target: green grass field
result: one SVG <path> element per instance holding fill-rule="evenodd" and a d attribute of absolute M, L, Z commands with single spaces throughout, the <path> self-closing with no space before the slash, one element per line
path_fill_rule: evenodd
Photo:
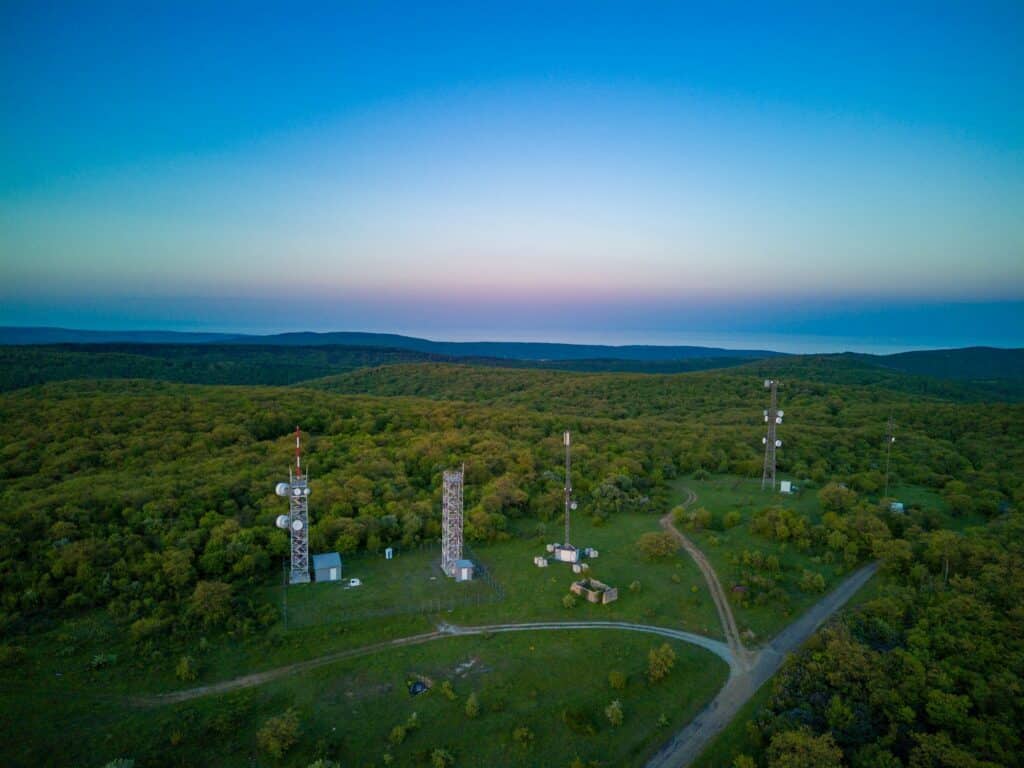
<path fill-rule="evenodd" d="M 268 587 L 265 598 L 287 609 L 288 629 L 357 621 L 392 611 L 396 613 L 439 612 L 457 605 L 476 603 L 499 598 L 496 592 L 482 579 L 459 583 L 445 576 L 440 567 L 440 548 L 435 546 L 396 553 L 392 560 L 387 560 L 383 554 L 361 553 L 357 558 L 343 558 L 342 581 L 309 584 L 286 588 L 281 586 Z M 361 586 L 349 587 L 348 582 L 353 576 L 361 580 Z M 282 601 L 282 591 L 286 591 L 286 602 Z"/>
<path fill-rule="evenodd" d="M 597 605 L 583 602 L 568 610 L 561 604 L 572 582 L 581 577 L 574 574 L 568 564 L 552 563 L 546 568 L 537 568 L 532 562 L 534 556 L 545 554 L 545 541 L 562 538 L 558 523 L 549 525 L 546 538 L 516 539 L 475 549 L 504 588 L 506 597 L 503 602 L 470 608 L 459 608 L 452 612 L 452 620 L 467 623 L 569 619 L 631 621 L 688 630 L 718 638 L 722 635 L 714 607 L 702 576 L 693 561 L 682 552 L 666 560 L 651 562 L 639 556 L 635 543 L 643 533 L 659 530 L 657 513 L 620 515 L 604 526 L 594 526 L 588 518 L 574 520 L 572 539 L 577 545 L 597 548 L 600 557 L 590 561 L 588 574 L 619 588 L 619 600 L 608 605 Z M 628 587 L 635 581 L 640 581 L 640 590 L 634 593 Z"/>
<path fill-rule="evenodd" d="M 196 765 L 194 750 L 201 745 L 204 765 L 237 766 L 305 766 L 319 755 L 328 755 L 347 766 L 384 765 L 384 753 L 391 753 L 396 765 L 419 765 L 423 755 L 440 746 L 451 751 L 460 766 L 567 765 L 576 756 L 621 766 L 638 765 L 666 736 L 697 713 L 724 682 L 728 669 L 718 658 L 687 644 L 672 643 L 679 658 L 668 680 L 651 685 L 644 675 L 647 651 L 662 640 L 623 632 L 565 631 L 452 638 L 339 663 L 248 690 L 160 708 L 137 708 L 121 697 L 133 687 L 121 674 L 113 685 L 83 686 L 80 678 L 64 696 L 57 695 L 58 685 L 34 692 L 4 692 L 7 723 L 19 723 L 18 733 L 4 739 L 4 764 L 12 766 L 66 765 L 99 766 L 118 756 L 133 756 L 139 765 Z M 280 760 L 268 759 L 256 747 L 256 732 L 266 719 L 293 707 L 298 709 L 302 731 L 299 743 Z M 387 739 L 393 726 L 403 723 L 416 711 L 421 726 L 397 746 Z M 614 698 L 622 701 L 626 717 L 621 727 L 612 729 L 602 711 Z M 415 677 L 430 681 L 436 686 L 425 695 L 411 697 L 406 683 Z M 512 731 L 522 725 L 533 733 L 532 747 L 522 748 L 512 742 Z M 625 691 L 613 691 L 606 675 L 613 668 L 629 676 Z M 465 716 L 465 699 L 473 691 L 479 698 L 482 710 L 475 720 Z M 459 699 L 451 702 L 438 689 L 443 680 L 450 680 Z M 663 712 L 669 724 L 657 725 Z"/>
<path fill-rule="evenodd" d="M 714 514 L 717 522 L 727 511 L 738 510 L 742 519 L 741 524 L 727 530 L 682 531 L 700 547 L 714 567 L 724 589 L 729 593 L 737 579 L 739 569 L 731 559 L 746 550 L 777 555 L 786 577 L 781 583 L 790 601 L 786 607 L 771 603 L 760 606 L 731 599 L 734 615 L 741 632 L 752 631 L 755 635 L 750 645 L 759 645 L 771 638 L 820 598 L 820 594 L 801 592 L 794 583 L 806 567 L 820 573 L 826 579 L 826 590 L 834 586 L 845 571 L 841 563 L 825 564 L 815 554 L 799 552 L 793 545 L 754 535 L 748 526 L 754 512 L 768 506 L 782 506 L 808 516 L 813 524 L 820 520 L 819 503 L 812 491 L 788 496 L 760 490 L 760 480 L 727 476 L 714 476 L 705 480 L 681 479 L 675 483 L 676 499 L 679 503 L 685 498 L 684 489 L 688 488 L 697 493 L 698 499 L 695 506 L 706 508 Z"/>
<path fill-rule="evenodd" d="M 708 556 L 727 594 L 736 582 L 739 570 L 733 559 L 746 550 L 777 556 L 783 569 L 784 577 L 781 584 L 789 599 L 788 606 L 768 604 L 760 606 L 732 600 L 733 611 L 741 632 L 751 630 L 755 636 L 750 645 L 763 644 L 819 599 L 821 594 L 803 592 L 796 585 L 804 569 L 811 569 L 824 577 L 827 591 L 836 585 L 849 571 L 838 557 L 831 565 L 825 562 L 818 552 L 799 552 L 792 543 L 776 541 L 751 533 L 749 523 L 754 512 L 769 506 L 785 507 L 808 517 L 812 525 L 821 522 L 821 511 L 816 488 L 789 495 L 760 490 L 760 479 L 716 475 L 700 480 L 689 477 L 675 480 L 673 501 L 680 504 L 686 497 L 685 488 L 697 493 L 696 507 L 704 507 L 714 514 L 713 528 L 700 531 L 681 530 Z M 922 487 L 892 486 L 891 495 L 904 501 L 908 507 L 912 504 L 936 513 L 938 524 L 958 531 L 982 521 L 982 516 L 954 517 L 938 494 Z M 732 528 L 720 531 L 723 514 L 733 510 L 740 512 L 742 523 Z"/>

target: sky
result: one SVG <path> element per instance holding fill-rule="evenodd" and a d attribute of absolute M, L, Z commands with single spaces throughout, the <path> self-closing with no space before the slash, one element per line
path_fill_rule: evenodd
<path fill-rule="evenodd" d="M 438 338 L 675 343 L 786 338 L 845 348 L 1024 344 L 1024 7 L 1019 3 L 694 4 L 680 3 L 387 3 L 10 3 L 0 5 L 0 325 L 270 332 L 297 330 L 395 331 Z"/>

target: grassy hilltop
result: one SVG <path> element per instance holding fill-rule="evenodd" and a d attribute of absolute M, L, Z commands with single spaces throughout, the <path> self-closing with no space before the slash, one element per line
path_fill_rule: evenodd
<path fill-rule="evenodd" d="M 906 759 L 926 741 L 975 733 L 972 753 L 997 764 L 1015 764 L 989 746 L 996 724 L 1015 715 L 955 664 L 994 670 L 997 661 L 948 651 L 975 641 L 972 625 L 952 620 L 945 601 L 973 599 L 972 611 L 996 610 L 1011 625 L 1020 619 L 1003 591 L 1020 556 L 1015 537 L 983 534 L 992 526 L 1011 527 L 1024 496 L 1024 405 L 996 401 L 972 384 L 877 372 L 844 358 L 785 358 L 686 374 L 587 373 L 369 358 L 324 349 L 309 361 L 350 368 L 282 386 L 259 385 L 277 375 L 263 348 L 222 380 L 254 376 L 242 386 L 167 382 L 163 368 L 145 379 L 104 378 L 93 351 L 23 349 L 59 366 L 67 380 L 22 387 L 0 395 L 6 441 L 0 451 L 0 628 L 0 712 L 20 730 L 0 746 L 0 762 L 11 765 L 97 765 L 124 755 L 144 766 L 207 764 L 300 766 L 323 756 L 350 765 L 427 765 L 440 749 L 459 765 L 588 764 L 638 765 L 709 700 L 724 679 L 724 664 L 703 650 L 671 641 L 677 665 L 660 683 L 647 678 L 648 654 L 662 639 L 622 633 L 543 633 L 444 640 L 324 666 L 253 688 L 164 706 L 142 706 L 139 697 L 181 690 L 431 630 L 441 621 L 461 625 L 560 620 L 621 620 L 722 637 L 710 595 L 694 563 L 682 553 L 651 554 L 636 544 L 692 490 L 698 500 L 673 514 L 679 527 L 707 554 L 753 647 L 761 646 L 851 569 L 875 557 L 886 561 L 885 585 L 843 642 L 904 649 L 927 668 L 932 692 L 906 698 L 901 738 L 883 744 L 886 724 L 854 718 L 830 729 L 850 756 L 869 747 Z M 348 575 L 365 576 L 361 591 L 279 587 L 288 538 L 272 524 L 282 508 L 272 486 L 286 472 L 294 424 L 302 425 L 313 486 L 311 550 L 341 550 Z M 619 587 L 621 598 L 610 606 L 565 603 L 571 576 L 567 568 L 535 569 L 530 560 L 562 535 L 561 430 L 574 431 L 575 541 L 601 550 L 592 573 Z M 474 553 L 498 586 L 438 581 L 433 547 L 440 533 L 440 472 L 466 461 L 466 534 Z M 764 372 L 783 372 L 780 474 L 798 483 L 800 495 L 784 498 L 759 489 Z M 783 718 L 793 687 L 772 693 L 758 717 L 764 740 L 743 747 L 771 768 L 769 739 L 797 726 Z M 871 690 L 848 688 L 813 705 L 802 725 L 819 734 L 830 728 L 825 708 L 870 700 Z M 890 494 L 908 505 L 905 515 L 890 514 L 883 490 L 885 421 L 891 413 L 897 421 Z M 924 656 L 915 626 L 927 608 L 929 621 L 955 639 Z M 210 358 L 163 350 L 170 368 L 214 374 L 217 352 Z M 276 755 L 266 733 L 296 724 L 295 739 Z M 411 699 L 404 685 L 419 675 L 435 684 L 428 694 Z M 604 710 L 617 698 L 625 711 L 622 725 L 614 726 Z M 972 718 L 971 724 L 938 714 L 939 700 Z M 400 551 L 391 572 L 380 554 L 387 545 Z M 611 686 L 610 671 L 626 675 L 625 688 Z M 465 711 L 470 693 L 480 701 L 474 718 Z M 1013 633 L 978 621 L 998 638 Z"/>

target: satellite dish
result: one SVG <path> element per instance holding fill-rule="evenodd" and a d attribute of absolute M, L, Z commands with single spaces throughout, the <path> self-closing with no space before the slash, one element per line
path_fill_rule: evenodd
<path fill-rule="evenodd" d="M 276 495 L 281 496 L 287 496 L 289 493 L 289 489 L 290 487 L 288 483 L 281 482 L 276 485 L 275 490 Z"/>
<path fill-rule="evenodd" d="M 305 487 L 303 490 L 303 495 L 307 496 L 310 495 L 310 491 L 309 487 Z"/>
<path fill-rule="evenodd" d="M 783 410 L 779 410 L 777 413 L 777 414 L 780 418 L 784 416 L 784 412 Z"/>
<path fill-rule="evenodd" d="M 291 525 L 292 529 L 297 532 L 303 530 L 303 524 L 301 520 L 294 520 Z"/>
<path fill-rule="evenodd" d="M 775 444 L 777 448 L 778 447 L 782 447 L 782 441 L 780 440 L 776 440 Z"/>
<path fill-rule="evenodd" d="M 578 506 L 577 502 L 573 500 L 570 504 L 570 509 L 572 510 L 576 510 Z"/>
<path fill-rule="evenodd" d="M 282 515 L 277 516 L 275 523 L 278 528 L 285 530 L 287 530 L 289 526 L 289 515 Z"/>
<path fill-rule="evenodd" d="M 302 495 L 302 489 L 297 487 L 292 490 L 293 495 L 297 497 Z"/>
<path fill-rule="evenodd" d="M 783 420 L 781 416 L 780 416 L 776 418 L 776 424 L 782 424 Z"/>
<path fill-rule="evenodd" d="M 767 437 L 762 437 L 762 442 L 763 444 L 767 444 Z"/>

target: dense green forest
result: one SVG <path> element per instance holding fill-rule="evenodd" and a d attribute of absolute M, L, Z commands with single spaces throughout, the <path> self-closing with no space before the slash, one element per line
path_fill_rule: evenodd
<path fill-rule="evenodd" d="M 1021 506 L 1024 502 L 1024 404 L 982 401 L 974 386 L 885 372 L 866 382 L 862 364 L 839 357 L 761 361 L 726 370 L 673 375 L 566 372 L 427 362 L 379 361 L 368 351 L 295 350 L 315 376 L 318 366 L 347 365 L 348 371 L 289 386 L 257 386 L 285 373 L 257 347 L 246 368 L 227 365 L 212 345 L 206 358 L 168 350 L 162 364 L 181 374 L 198 365 L 198 376 L 249 377 L 247 386 L 217 386 L 149 380 L 98 380 L 108 359 L 58 348 L 23 350 L 76 379 L 19 388 L 0 395 L 5 437 L 0 453 L 0 660 L 6 678 L 35 634 L 79 617 L 104 615 L 138 646 L 140 658 L 162 658 L 162 643 L 189 643 L 224 633 L 239 640 L 259 638 L 280 620 L 276 605 L 255 598 L 257 588 L 278 579 L 288 537 L 272 525 L 281 508 L 272 485 L 286 474 L 294 426 L 302 425 L 313 488 L 312 550 L 375 551 L 388 544 L 407 549 L 440 536 L 440 472 L 457 463 L 466 462 L 466 534 L 480 546 L 535 535 L 539 525 L 557 520 L 562 504 L 561 431 L 574 430 L 574 488 L 589 522 L 612 526 L 619 515 L 662 514 L 671 506 L 673 480 L 684 475 L 760 476 L 764 371 L 783 371 L 780 470 L 820 501 L 821 513 L 806 520 L 765 500 L 749 520 L 751 536 L 808 550 L 814 558 L 884 559 L 884 586 L 878 597 L 824 632 L 779 678 L 767 709 L 758 714 L 748 757 L 758 765 L 1009 766 L 1022 764 L 1014 724 L 1021 720 Z M 989 526 L 951 531 L 931 509 L 892 515 L 883 498 L 886 419 L 898 424 L 891 460 L 892 486 L 931 488 L 953 519 L 989 521 Z M 741 572 L 754 584 L 763 560 L 751 553 Z M 809 763 L 790 759 L 800 753 L 816 755 Z M 713 526 L 731 524 L 716 514 Z"/>
<path fill-rule="evenodd" d="M 1024 765 L 1024 746 L 1019 725 L 1024 721 L 1024 655 L 1022 591 L 1024 587 L 1024 517 L 1018 513 L 1004 515 L 962 537 L 947 531 L 905 530 L 885 555 L 885 578 L 877 596 L 824 629 L 773 681 L 768 703 L 747 726 L 750 753 L 736 757 L 734 766 L 798 766 L 872 768 L 988 768 Z"/>

